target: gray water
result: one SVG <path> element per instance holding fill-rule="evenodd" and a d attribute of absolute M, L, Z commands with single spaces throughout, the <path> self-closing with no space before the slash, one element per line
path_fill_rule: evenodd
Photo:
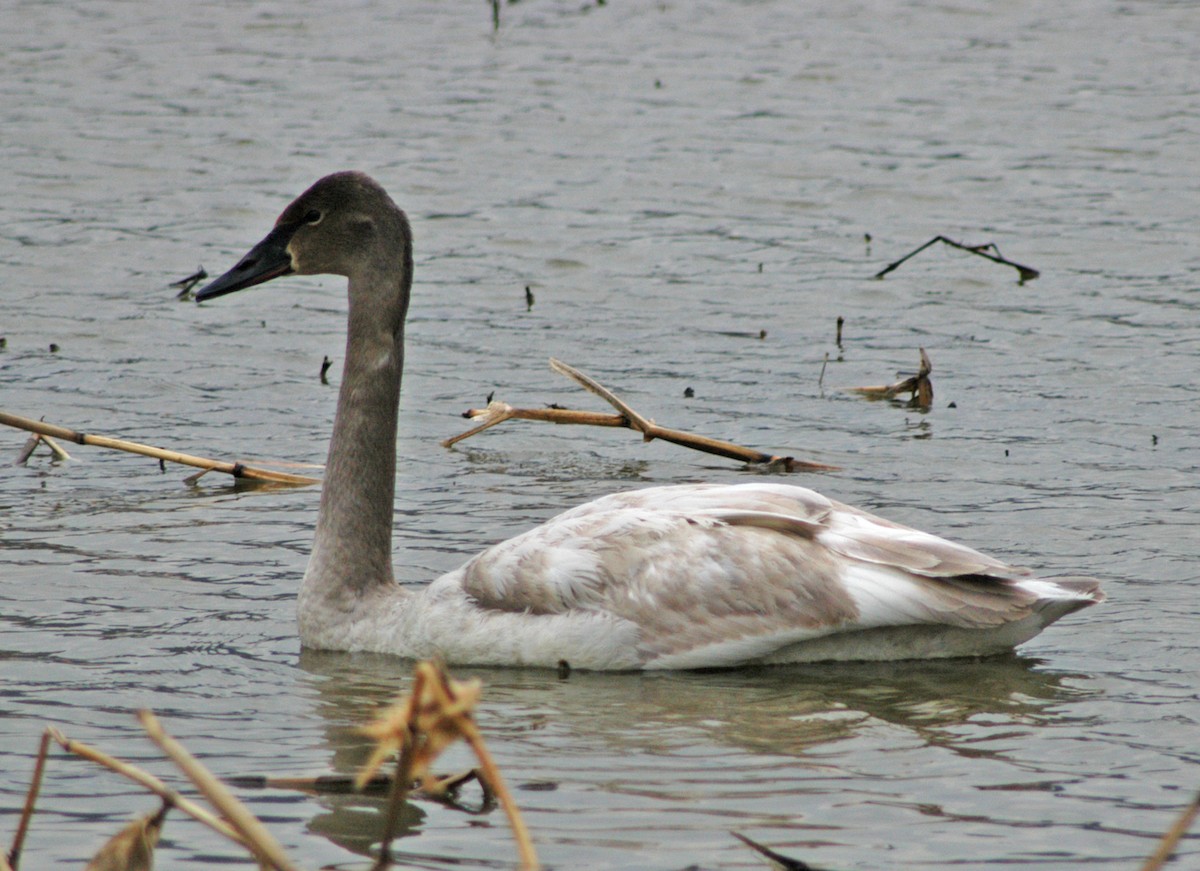
<path fill-rule="evenodd" d="M 515 790 L 544 861 L 555 868 L 763 868 L 730 829 L 828 869 L 1137 866 L 1200 783 L 1199 521 L 1193 500 L 1198 465 L 1200 16 L 1190 2 L 614 2 L 532 0 L 505 6 L 497 35 L 485 2 L 58 3 L 9 3 L 0 28 L 0 408 L 78 428 L 216 457 L 322 463 L 339 379 L 346 307 L 341 279 L 290 278 L 204 307 L 176 301 L 168 284 L 202 265 L 217 274 L 260 238 L 286 203 L 323 173 L 348 167 L 371 171 L 410 213 L 418 240 L 401 429 L 395 565 L 402 581 L 417 585 L 563 508 L 615 489 L 693 480 L 744 481 L 757 472 L 626 433 L 513 422 L 446 451 L 438 446 L 488 394 L 517 405 L 602 406 L 545 366 L 552 354 L 592 373 L 657 422 L 844 467 L 836 473 L 784 477 L 1027 566 L 1102 577 L 1111 602 L 1072 616 L 1007 659 L 640 676 L 487 672 L 479 723 Z M 124 454 L 72 446 L 75 460 L 0 467 L 0 843 L 8 842 L 46 723 L 183 784 L 139 731 L 132 712 L 147 706 L 219 775 L 352 772 L 368 750 L 352 727 L 409 685 L 410 664 L 384 657 L 301 653 L 294 631 L 294 599 L 315 517 L 318 489 L 253 489 Z M 116 776 L 56 753 L 26 850 L 26 868 L 81 862 L 126 820 L 156 803 Z M 238 792 L 303 865 L 361 868 L 381 829 L 379 800 L 243 790 Z M 475 815 L 418 800 L 407 811 L 397 853 L 418 868 L 505 868 L 515 857 L 502 813 Z M 182 817 L 169 817 L 158 867 L 252 866 L 238 849 Z M 860 400 L 839 388 L 888 382 L 916 367 L 919 346 L 933 358 L 936 399 L 929 413 Z M 874 272 L 936 234 L 999 249 L 1043 274 L 1021 285 L 1014 270 L 939 245 L 877 282 Z M 1190 836 L 1175 867 L 1200 867 L 1200 835 Z M 25 434 L 4 430 L 0 454 L 15 458 Z M 336 360 L 329 386 L 316 377 L 324 355 Z M 443 770 L 470 763 L 457 749 Z"/>

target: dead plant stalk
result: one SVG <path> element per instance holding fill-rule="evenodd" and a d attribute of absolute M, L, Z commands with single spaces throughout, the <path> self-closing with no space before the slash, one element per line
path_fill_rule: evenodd
<path fill-rule="evenodd" d="M 82 433 L 60 426 L 6 412 L 0 410 L 0 423 L 31 432 L 80 444 L 119 450 L 165 461 L 228 474 L 243 479 L 293 485 L 307 485 L 319 483 L 321 479 L 255 467 L 243 463 L 216 460 L 100 435 Z"/>
<path fill-rule="evenodd" d="M 443 447 L 449 447 L 488 428 L 512 419 L 520 419 L 565 424 L 627 428 L 640 432 L 646 442 L 659 439 L 698 451 L 753 464 L 770 466 L 788 471 L 804 470 L 817 471 L 838 470 L 836 466 L 775 455 L 721 440 L 660 426 L 636 411 L 610 390 L 584 373 L 552 357 L 549 364 L 553 370 L 572 379 L 616 408 L 617 414 L 601 413 L 558 408 L 526 409 L 516 408 L 499 401 L 490 402 L 486 408 L 469 410 L 464 416 L 484 421 L 478 426 L 442 442 Z"/>

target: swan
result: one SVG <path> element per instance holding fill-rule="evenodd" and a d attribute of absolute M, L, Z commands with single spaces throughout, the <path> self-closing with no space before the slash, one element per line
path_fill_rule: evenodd
<path fill-rule="evenodd" d="M 195 294 L 201 302 L 290 274 L 333 274 L 348 277 L 349 319 L 345 361 L 311 554 L 297 598 L 300 642 L 309 648 L 380 652 L 410 658 L 437 657 L 448 664 L 575 668 L 595 670 L 688 669 L 830 660 L 912 659 L 988 655 L 1010 650 L 1065 615 L 1105 599 L 1096 578 L 1039 578 L 958 543 L 888 521 L 805 488 L 777 483 L 701 484 L 655 487 L 606 496 L 562 513 L 542 525 L 492 547 L 422 589 L 411 590 L 395 582 L 391 562 L 397 422 L 404 350 L 403 333 L 413 273 L 412 236 L 407 217 L 377 182 L 360 172 L 339 172 L 322 178 L 284 209 L 269 234 L 231 269 Z"/>

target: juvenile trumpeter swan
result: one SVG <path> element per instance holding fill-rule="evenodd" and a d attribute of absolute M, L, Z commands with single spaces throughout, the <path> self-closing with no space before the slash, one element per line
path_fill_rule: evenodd
<path fill-rule="evenodd" d="M 798 486 L 775 483 L 708 484 L 659 487 L 615 494 L 584 504 L 487 551 L 416 592 L 395 583 L 391 562 L 397 420 L 403 361 L 403 332 L 413 273 L 412 238 L 407 218 L 378 183 L 359 172 L 340 172 L 321 179 L 283 211 L 271 232 L 229 271 L 196 294 L 201 302 L 288 274 L 337 274 L 349 278 L 349 321 L 344 368 L 311 555 L 299 593 L 298 620 L 301 643 L 312 648 L 373 651 L 460 664 L 537 666 L 619 670 L 723 667 L 767 663 L 969 656 L 999 653 L 1029 639 L 1055 620 L 1105 598 L 1094 578 L 1041 579 L 959 544 L 882 519 Z"/>

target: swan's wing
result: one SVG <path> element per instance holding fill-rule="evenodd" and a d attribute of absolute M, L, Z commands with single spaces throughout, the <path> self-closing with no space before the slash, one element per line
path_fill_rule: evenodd
<path fill-rule="evenodd" d="M 525 534 L 490 549 L 465 566 L 460 580 L 464 592 L 482 609 L 539 615 L 590 614 L 636 624 L 643 662 L 666 656 L 704 666 L 758 659 L 784 646 L 839 631 L 922 624 L 975 628 L 993 627 L 1028 616 L 1040 597 L 1024 572 L 961 545 L 835 503 L 809 490 L 783 485 L 753 485 L 658 488 L 610 496 L 566 513 Z"/>
<path fill-rule="evenodd" d="M 892 566 L 919 575 L 932 578 L 948 578 L 960 576 L 983 576 L 1001 579 L 1029 576 L 1029 571 L 1002 562 L 964 545 L 887 520 L 847 505 L 834 502 L 826 528 L 821 535 L 821 540 L 833 550 L 851 558 L 879 565 Z"/>

